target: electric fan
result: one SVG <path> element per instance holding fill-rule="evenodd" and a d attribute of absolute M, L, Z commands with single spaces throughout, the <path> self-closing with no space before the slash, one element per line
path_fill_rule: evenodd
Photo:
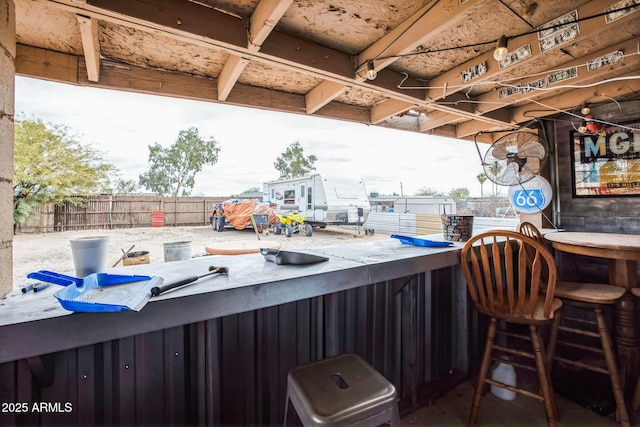
<path fill-rule="evenodd" d="M 545 141 L 537 134 L 527 131 L 516 131 L 503 136 L 493 143 L 485 154 L 482 165 L 487 178 L 498 185 L 511 186 L 523 183 L 538 175 L 546 160 L 548 155 Z"/>

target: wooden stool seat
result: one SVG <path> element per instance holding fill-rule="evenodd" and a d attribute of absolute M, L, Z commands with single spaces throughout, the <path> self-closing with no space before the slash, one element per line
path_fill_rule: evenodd
<path fill-rule="evenodd" d="M 290 400 L 304 426 L 323 426 L 342 425 L 377 426 L 389 421 L 392 426 L 400 426 L 400 419 L 397 404 L 397 393 L 395 387 L 365 361 L 355 354 L 347 354 L 292 368 L 288 375 L 285 414 L 285 426 L 287 422 L 287 414 Z"/>
<path fill-rule="evenodd" d="M 557 280 L 553 295 L 562 300 L 564 305 L 579 307 L 591 311 L 594 316 L 593 320 L 577 317 L 564 316 L 563 310 L 558 312 L 556 321 L 552 325 L 547 352 L 549 369 L 553 369 L 554 362 L 608 375 L 610 379 L 616 405 L 617 417 L 622 426 L 628 427 L 630 423 L 624 399 L 623 387 L 619 374 L 611 336 L 603 311 L 603 305 L 611 305 L 619 301 L 626 292 L 624 288 L 607 284 L 566 281 Z M 559 344 L 566 349 L 576 351 L 582 356 L 586 354 L 599 355 L 604 358 L 605 367 L 601 367 L 596 364 L 584 362 L 573 357 L 566 357 L 556 354 L 556 348 Z M 541 243 L 545 242 L 543 236 L 533 224 L 524 221 L 518 228 L 519 232 Z M 600 346 L 578 340 L 586 341 L 597 337 Z M 573 336 L 571 340 L 567 338 L 559 339 L 559 333 L 566 337 Z"/>
<path fill-rule="evenodd" d="M 612 304 L 616 302 L 625 294 L 625 289 L 618 286 L 613 286 L 606 284 L 597 284 L 581 282 L 560 281 L 556 283 L 555 296 L 559 298 L 565 298 L 586 303 L 599 304 Z"/>

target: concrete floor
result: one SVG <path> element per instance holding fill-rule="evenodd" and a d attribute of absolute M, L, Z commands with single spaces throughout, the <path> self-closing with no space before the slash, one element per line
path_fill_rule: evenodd
<path fill-rule="evenodd" d="M 402 419 L 402 426 L 466 426 L 474 389 L 474 381 L 467 381 L 427 406 L 407 416 Z M 487 391 L 481 402 L 478 426 L 546 426 L 547 422 L 544 407 L 535 400 L 519 394 L 515 400 L 510 401 L 500 400 Z M 621 426 L 615 420 L 614 415 L 604 416 L 582 407 L 575 403 L 564 398 L 556 393 L 559 408 L 560 418 L 558 426 L 574 426 L 578 427 L 593 426 L 603 427 L 614 426 Z"/>

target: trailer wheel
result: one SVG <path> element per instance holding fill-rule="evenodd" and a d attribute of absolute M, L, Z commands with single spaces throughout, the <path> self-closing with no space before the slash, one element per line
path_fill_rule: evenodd
<path fill-rule="evenodd" d="M 311 224 L 306 224 L 304 228 L 304 232 L 307 237 L 308 237 L 312 236 L 313 230 L 313 226 L 312 228 Z"/>
<path fill-rule="evenodd" d="M 293 230 L 293 229 L 291 225 L 286 224 L 284 228 L 286 237 L 290 238 L 291 236 L 292 238 Z"/>
<path fill-rule="evenodd" d="M 281 223 L 278 223 L 273 226 L 273 231 L 275 235 L 281 235 L 282 233 L 282 228 L 283 228 Z"/>
<path fill-rule="evenodd" d="M 224 231 L 225 221 L 225 217 L 223 216 L 221 216 L 217 218 L 217 231 L 220 232 Z"/>

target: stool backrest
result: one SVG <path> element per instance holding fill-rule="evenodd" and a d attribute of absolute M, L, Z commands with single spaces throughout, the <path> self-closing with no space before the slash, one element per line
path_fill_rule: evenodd
<path fill-rule="evenodd" d="M 519 224 L 518 225 L 516 230 L 521 233 L 539 242 L 543 242 L 543 237 L 541 233 L 537 227 L 531 223 L 526 221 Z"/>
<path fill-rule="evenodd" d="M 461 252 L 461 265 L 467 284 L 470 295 L 477 310 L 490 316 L 518 323 L 534 323 L 538 320 L 550 320 L 552 316 L 556 276 L 556 269 L 553 257 L 543 244 L 518 232 L 503 230 L 493 230 L 475 236 L 467 241 Z M 542 303 L 542 311 L 538 310 Z"/>

